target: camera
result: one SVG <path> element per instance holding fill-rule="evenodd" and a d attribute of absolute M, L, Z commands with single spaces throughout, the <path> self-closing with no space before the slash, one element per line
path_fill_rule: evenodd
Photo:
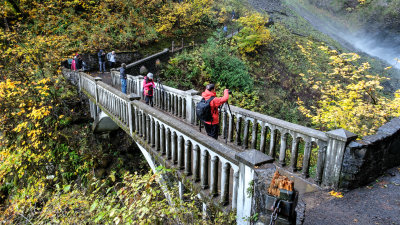
<path fill-rule="evenodd" d="M 230 94 L 232 94 L 232 91 L 230 90 L 227 92 Z"/>

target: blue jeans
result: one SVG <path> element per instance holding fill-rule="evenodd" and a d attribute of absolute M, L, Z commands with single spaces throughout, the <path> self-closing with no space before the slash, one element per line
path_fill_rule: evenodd
<path fill-rule="evenodd" d="M 100 72 L 106 72 L 105 62 L 99 61 Z"/>
<path fill-rule="evenodd" d="M 121 79 L 121 91 L 126 94 L 127 94 L 127 89 L 126 91 L 127 87 L 127 84 L 126 79 Z"/>

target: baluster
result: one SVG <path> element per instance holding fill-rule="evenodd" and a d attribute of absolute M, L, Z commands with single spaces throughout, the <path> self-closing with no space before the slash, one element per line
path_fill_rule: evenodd
<path fill-rule="evenodd" d="M 188 139 L 185 143 L 185 172 L 184 172 L 186 176 L 190 176 L 192 173 L 191 158 L 191 154 L 192 150 L 191 147 L 191 143 Z"/>
<path fill-rule="evenodd" d="M 233 177 L 233 181 L 232 198 L 232 209 L 236 209 L 237 207 L 238 188 L 239 182 L 239 172 L 237 171 L 235 171 Z"/>
<path fill-rule="evenodd" d="M 210 189 L 211 187 L 210 194 L 212 196 L 216 196 L 218 193 L 218 164 L 219 160 L 217 156 L 213 156 L 211 162 L 211 180 Z"/>
<path fill-rule="evenodd" d="M 167 93 L 167 111 L 170 112 L 171 112 L 171 94 L 169 93 Z"/>
<path fill-rule="evenodd" d="M 182 118 L 185 119 L 186 119 L 186 100 L 184 97 L 182 100 Z"/>
<path fill-rule="evenodd" d="M 226 139 L 228 135 L 225 132 L 227 128 L 227 113 L 225 109 L 224 109 L 222 113 L 222 133 L 223 139 Z"/>
<path fill-rule="evenodd" d="M 178 139 L 178 167 L 180 170 L 184 168 L 184 141 L 183 136 L 180 135 Z"/>
<path fill-rule="evenodd" d="M 323 169 L 325 161 L 325 156 L 327 147 L 326 143 L 319 141 L 318 144 L 319 149 L 318 150 L 317 168 L 316 175 L 316 183 L 320 185 L 322 181 Z"/>
<path fill-rule="evenodd" d="M 281 142 L 279 158 L 279 163 L 282 167 L 286 165 L 285 161 L 286 153 L 286 149 L 287 145 L 286 140 L 287 142 L 287 137 L 286 132 L 285 134 L 283 130 L 281 136 Z"/>
<path fill-rule="evenodd" d="M 150 127 L 150 144 L 153 149 L 155 146 L 155 121 L 152 117 Z"/>
<path fill-rule="evenodd" d="M 299 138 L 296 138 L 296 136 L 294 136 L 292 142 L 291 157 L 290 164 L 291 162 L 290 168 L 291 166 L 291 171 L 293 172 L 297 171 L 297 164 L 298 152 Z"/>
<path fill-rule="evenodd" d="M 258 128 L 258 124 L 257 120 L 254 120 L 253 123 L 252 132 L 252 136 L 251 147 L 252 149 L 256 149 L 257 145 Z"/>
<path fill-rule="evenodd" d="M 178 117 L 182 117 L 182 98 L 180 97 L 178 97 Z"/>
<path fill-rule="evenodd" d="M 143 111 L 142 120 L 142 131 L 143 139 L 146 140 L 146 134 L 147 136 L 146 131 L 146 115 Z"/>
<path fill-rule="evenodd" d="M 231 167 L 229 163 L 225 163 L 222 168 L 221 188 L 221 204 L 224 205 L 228 204 L 229 200 L 229 187 L 230 169 Z"/>
<path fill-rule="evenodd" d="M 142 137 L 143 136 L 142 123 L 142 112 L 137 113 L 140 114 L 138 116 L 139 120 L 138 124 L 139 122 L 139 136 Z"/>
<path fill-rule="evenodd" d="M 140 137 L 140 133 L 139 120 L 140 122 L 139 110 L 135 107 L 134 111 L 135 123 L 135 130 Z"/>
<path fill-rule="evenodd" d="M 193 178 L 194 182 L 196 182 L 200 181 L 200 149 L 198 145 L 195 145 L 194 149 L 193 164 L 194 170 L 194 174 Z"/>
<path fill-rule="evenodd" d="M 176 132 L 173 132 L 172 135 L 172 143 L 171 141 L 172 145 L 172 158 L 173 164 L 176 164 L 177 162 L 177 136 Z"/>
<path fill-rule="evenodd" d="M 164 125 L 161 125 L 161 134 L 160 132 L 161 138 L 160 136 L 161 147 L 160 145 L 161 149 L 162 155 L 165 155 L 166 154 L 165 141 L 165 129 Z"/>
<path fill-rule="evenodd" d="M 166 130 L 166 156 L 168 160 L 171 159 L 171 132 L 169 128 L 167 129 Z"/>
<path fill-rule="evenodd" d="M 205 150 L 204 149 L 202 153 L 201 168 L 201 177 L 202 189 L 208 189 L 209 185 L 208 187 L 208 152 Z"/>
<path fill-rule="evenodd" d="M 241 122 L 242 118 L 238 116 L 237 118 L 236 125 L 236 145 L 240 146 L 241 144 L 241 140 L 240 136 L 241 130 Z"/>
<path fill-rule="evenodd" d="M 164 111 L 167 111 L 168 109 L 167 101 L 168 95 L 169 94 L 165 91 L 163 92 L 164 94 L 164 108 L 163 106 Z"/>
<path fill-rule="evenodd" d="M 245 120 L 244 123 L 244 127 L 243 142 L 243 146 L 246 150 L 248 147 L 248 142 L 249 130 L 250 120 Z"/>
<path fill-rule="evenodd" d="M 146 132 L 147 136 L 146 134 L 147 139 L 147 143 L 150 143 L 151 141 L 151 132 L 150 134 L 151 130 L 150 117 L 151 116 L 146 116 Z"/>
<path fill-rule="evenodd" d="M 309 165 L 310 161 L 311 153 L 312 144 L 310 140 L 308 140 L 305 145 L 304 154 L 303 163 L 302 174 L 305 178 L 309 177 Z"/>
<path fill-rule="evenodd" d="M 174 98 L 174 112 L 175 116 L 178 116 L 179 112 L 178 111 L 178 103 L 179 105 L 178 100 L 179 99 L 178 96 L 175 95 Z"/>
<path fill-rule="evenodd" d="M 155 142 L 156 150 L 159 151 L 160 149 L 160 126 L 159 122 L 156 122 L 155 133 Z"/>
<path fill-rule="evenodd" d="M 233 136 L 234 130 L 233 126 L 234 122 L 234 118 L 233 114 L 230 114 L 229 119 L 228 135 L 228 141 L 231 142 L 233 141 Z"/>
<path fill-rule="evenodd" d="M 267 127 L 263 124 L 265 123 L 262 123 L 261 128 L 260 146 L 260 150 L 262 153 L 266 153 L 265 149 L 266 135 Z"/>
<path fill-rule="evenodd" d="M 276 130 L 271 128 L 270 135 L 270 145 L 269 154 L 273 159 L 275 155 L 275 146 Z"/>

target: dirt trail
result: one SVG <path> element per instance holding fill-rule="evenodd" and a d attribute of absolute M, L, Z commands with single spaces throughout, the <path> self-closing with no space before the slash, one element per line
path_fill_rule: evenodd
<path fill-rule="evenodd" d="M 337 198 L 330 195 L 327 191 L 323 191 L 304 194 L 303 199 L 306 203 L 305 225 L 345 225 L 349 224 L 372 225 L 380 224 L 381 225 L 400 225 L 400 166 L 387 171 L 385 175 L 379 178 L 374 182 L 364 187 L 353 190 L 343 194 L 343 198 Z"/>

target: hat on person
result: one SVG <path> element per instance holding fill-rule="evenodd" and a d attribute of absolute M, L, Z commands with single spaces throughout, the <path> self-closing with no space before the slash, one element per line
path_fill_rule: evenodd
<path fill-rule="evenodd" d="M 147 76 L 149 79 L 153 79 L 153 74 L 152 73 L 148 73 Z"/>

